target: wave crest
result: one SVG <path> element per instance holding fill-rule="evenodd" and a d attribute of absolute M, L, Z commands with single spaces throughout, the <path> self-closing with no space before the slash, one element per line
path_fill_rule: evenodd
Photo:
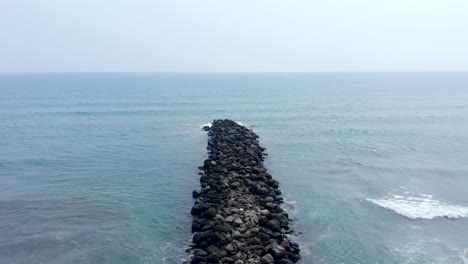
<path fill-rule="evenodd" d="M 204 124 L 199 124 L 200 129 L 201 128 L 204 128 L 205 126 L 210 127 L 212 126 L 212 123 L 206 123 Z"/>
<path fill-rule="evenodd" d="M 457 205 L 453 205 L 434 199 L 432 195 L 422 194 L 413 194 L 408 196 L 402 195 L 395 195 L 391 194 L 381 199 L 365 199 L 368 201 L 384 208 L 395 212 L 410 219 L 432 219 L 440 217 L 451 218 L 455 219 L 458 218 L 468 217 L 468 207 L 464 207 Z"/>
<path fill-rule="evenodd" d="M 212 125 L 212 123 L 207 123 L 203 124 L 198 124 L 200 128 L 202 128 L 206 126 L 211 127 Z M 243 126 L 247 127 L 250 126 L 246 124 L 239 121 L 235 121 L 237 124 Z"/>

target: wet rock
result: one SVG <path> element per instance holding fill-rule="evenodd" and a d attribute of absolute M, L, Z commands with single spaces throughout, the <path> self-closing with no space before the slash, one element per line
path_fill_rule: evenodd
<path fill-rule="evenodd" d="M 195 199 L 196 198 L 200 197 L 201 193 L 200 191 L 194 190 L 193 189 L 192 195 Z"/>
<path fill-rule="evenodd" d="M 197 223 L 192 223 L 192 229 L 191 227 L 192 231 L 193 232 L 199 231 L 201 230 L 201 226 Z"/>
<path fill-rule="evenodd" d="M 282 241 L 280 245 L 284 248 L 285 248 L 286 251 L 290 251 L 290 244 L 288 239 L 287 239 L 283 241 Z"/>
<path fill-rule="evenodd" d="M 276 259 L 280 259 L 284 257 L 286 255 L 286 251 L 282 246 L 278 245 L 274 247 L 271 251 L 272 256 Z"/>
<path fill-rule="evenodd" d="M 289 259 L 294 262 L 294 263 L 299 261 L 301 258 L 302 257 L 298 254 L 292 253 L 291 255 L 290 253 Z"/>
<path fill-rule="evenodd" d="M 199 256 L 203 257 L 208 255 L 207 252 L 201 249 L 196 249 L 194 250 L 194 254 L 195 256 Z"/>
<path fill-rule="evenodd" d="M 194 256 L 191 261 L 192 264 L 196 264 L 207 263 L 205 262 L 206 258 L 207 257 L 196 256 Z"/>

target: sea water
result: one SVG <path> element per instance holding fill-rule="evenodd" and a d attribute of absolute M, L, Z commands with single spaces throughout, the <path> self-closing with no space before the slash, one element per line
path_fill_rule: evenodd
<path fill-rule="evenodd" d="M 179 263 L 188 256 L 185 250 L 190 237 L 192 190 L 199 187 L 197 169 L 206 157 L 207 134 L 199 128 L 217 118 L 233 119 L 254 130 L 270 155 L 264 164 L 278 181 L 287 201 L 284 206 L 291 216 L 303 254 L 302 263 L 468 263 L 468 75 L 461 73 L 350 73 L 280 74 L 110 74 L 24 74 L 0 76 L 0 263 L 113 263 Z"/>

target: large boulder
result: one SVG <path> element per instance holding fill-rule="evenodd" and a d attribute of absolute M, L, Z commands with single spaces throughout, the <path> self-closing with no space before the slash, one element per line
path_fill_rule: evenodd
<path fill-rule="evenodd" d="M 207 219 L 211 219 L 215 217 L 217 212 L 217 211 L 214 207 L 210 207 L 209 209 L 204 212 L 204 217 L 209 218 Z"/>
<path fill-rule="evenodd" d="M 274 232 L 280 232 L 281 230 L 281 225 L 279 221 L 275 219 L 272 219 L 268 221 L 265 226 L 267 228 Z"/>
<path fill-rule="evenodd" d="M 272 256 L 276 259 L 280 259 L 286 256 L 286 252 L 285 248 L 279 245 L 276 245 L 271 251 Z"/>

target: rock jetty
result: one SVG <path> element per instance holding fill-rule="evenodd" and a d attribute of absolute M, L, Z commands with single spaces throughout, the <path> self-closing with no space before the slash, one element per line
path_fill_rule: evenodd
<path fill-rule="evenodd" d="M 231 120 L 215 120 L 210 127 L 205 125 L 204 130 L 208 131 L 209 139 L 207 148 L 209 156 L 204 162 L 200 174 L 201 190 L 193 190 L 193 197 L 197 199 L 191 210 L 193 217 L 192 227 L 193 237 L 189 249 L 193 254 L 190 260 L 184 263 L 202 264 L 209 263 L 250 264 L 254 263 L 269 264 L 288 264 L 297 262 L 300 258 L 300 252 L 298 244 L 290 240 L 287 235 L 293 233 L 288 215 L 280 206 L 283 202 L 278 182 L 267 172 L 263 165 L 263 161 L 266 155 L 264 148 L 259 145 L 258 137 L 253 131 L 242 126 Z"/>

